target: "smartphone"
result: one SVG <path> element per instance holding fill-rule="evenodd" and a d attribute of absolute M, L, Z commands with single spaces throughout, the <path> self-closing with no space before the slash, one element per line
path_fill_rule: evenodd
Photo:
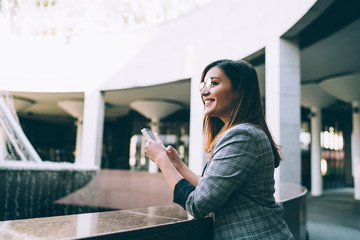
<path fill-rule="evenodd" d="M 156 141 L 155 137 L 149 128 L 143 128 L 144 131 L 149 135 L 152 140 Z"/>

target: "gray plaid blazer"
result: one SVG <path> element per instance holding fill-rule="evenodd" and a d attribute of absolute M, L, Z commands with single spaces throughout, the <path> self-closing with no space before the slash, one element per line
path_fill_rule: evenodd
<path fill-rule="evenodd" d="M 214 239 L 218 240 L 235 239 L 253 239 L 259 240 L 263 239 L 286 240 L 294 238 L 283 218 L 283 208 L 279 203 L 275 202 L 274 195 L 274 158 L 270 142 L 267 136 L 264 132 L 253 125 L 249 124 L 240 124 L 233 127 L 222 134 L 215 145 L 198 185 L 186 198 L 185 209 L 192 215 L 197 218 L 213 213 L 214 221 Z"/>

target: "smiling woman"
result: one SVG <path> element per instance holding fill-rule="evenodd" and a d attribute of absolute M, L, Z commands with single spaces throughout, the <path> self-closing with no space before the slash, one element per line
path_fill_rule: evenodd
<path fill-rule="evenodd" d="M 266 124 L 256 71 L 251 65 L 243 61 L 219 60 L 208 65 L 204 70 L 201 77 L 200 90 L 205 109 L 204 113 L 205 151 L 210 155 L 201 177 L 192 172 L 182 161 L 172 146 L 166 148 L 156 133 L 155 140 L 151 139 L 146 132 L 142 132 L 147 140 L 145 148 L 147 156 L 157 164 L 174 193 L 174 202 L 179 204 L 189 213 L 196 218 L 201 218 L 210 214 L 214 215 L 214 239 L 294 239 L 294 238 L 283 218 L 283 206 L 274 200 L 274 168 L 278 167 L 281 159 L 278 147 L 274 142 Z"/>

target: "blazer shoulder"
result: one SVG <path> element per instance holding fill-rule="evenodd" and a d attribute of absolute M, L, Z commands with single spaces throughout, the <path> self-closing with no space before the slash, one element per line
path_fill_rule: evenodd
<path fill-rule="evenodd" d="M 223 141 L 227 139 L 232 138 L 235 136 L 246 136 L 249 138 L 253 138 L 257 139 L 266 136 L 265 132 L 259 128 L 254 125 L 246 123 L 241 123 L 243 124 L 239 124 L 232 127 L 226 131 L 219 137 L 218 141 Z"/>
<path fill-rule="evenodd" d="M 252 125 L 248 124 L 244 123 L 246 124 L 239 124 L 232 127 L 224 132 L 218 139 L 214 147 L 214 153 L 221 148 L 229 144 L 237 142 L 245 142 L 248 144 L 252 143 L 256 143 L 261 135 L 262 135 L 262 130 L 261 130 L 256 127 Z"/>
<path fill-rule="evenodd" d="M 222 149 L 228 146 L 232 146 L 230 148 L 234 150 L 237 149 L 252 149 L 252 151 L 256 151 L 255 150 L 259 144 L 259 140 L 264 136 L 266 137 L 266 134 L 255 126 L 251 124 L 243 123 L 244 124 L 239 124 L 232 127 L 224 132 L 218 139 L 216 143 L 210 156 L 211 159 L 215 155 Z"/>

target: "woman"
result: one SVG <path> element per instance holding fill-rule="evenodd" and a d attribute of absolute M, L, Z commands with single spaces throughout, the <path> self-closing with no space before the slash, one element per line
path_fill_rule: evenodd
<path fill-rule="evenodd" d="M 145 148 L 147 156 L 158 165 L 174 193 L 174 202 L 179 204 L 194 217 L 199 218 L 213 212 L 214 222 L 214 239 L 277 239 L 294 239 L 283 218 L 283 207 L 274 200 L 274 168 L 278 167 L 281 159 L 278 146 L 274 143 L 265 121 L 256 70 L 249 64 L 243 61 L 219 60 L 210 64 L 204 69 L 201 79 L 200 89 L 204 107 L 204 114 L 203 130 L 205 134 L 205 151 L 210 155 L 201 178 L 191 171 L 180 159 L 175 150 L 171 147 L 165 148 L 157 134 L 155 134 L 156 141 L 151 140 L 149 136 L 143 132 L 148 141 Z"/>

